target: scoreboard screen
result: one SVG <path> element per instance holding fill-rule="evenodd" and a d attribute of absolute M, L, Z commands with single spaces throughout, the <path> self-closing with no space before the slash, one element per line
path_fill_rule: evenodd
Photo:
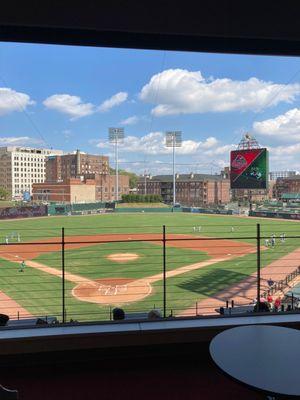
<path fill-rule="evenodd" d="M 268 152 L 266 148 L 262 148 L 258 149 L 238 150 L 231 151 L 230 158 L 230 175 L 231 189 L 266 189 L 268 186 Z"/>

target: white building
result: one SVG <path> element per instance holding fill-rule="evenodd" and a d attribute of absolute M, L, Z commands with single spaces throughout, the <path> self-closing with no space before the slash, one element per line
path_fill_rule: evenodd
<path fill-rule="evenodd" d="M 294 176 L 298 173 L 295 171 L 290 170 L 287 170 L 283 171 L 274 171 L 269 173 L 269 179 L 272 181 L 276 181 L 277 178 L 285 178 Z"/>
<path fill-rule="evenodd" d="M 11 195 L 11 199 L 21 199 L 24 193 L 32 193 L 32 183 L 43 183 L 45 180 L 45 162 L 47 157 L 53 155 L 60 155 L 64 154 L 61 150 L 41 149 L 17 146 L 13 146 L 9 147 L 0 147 L 0 186 L 6 189 Z"/>

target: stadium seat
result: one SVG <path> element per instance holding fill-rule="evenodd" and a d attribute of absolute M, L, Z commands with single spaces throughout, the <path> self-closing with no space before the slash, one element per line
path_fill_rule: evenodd
<path fill-rule="evenodd" d="M 0 326 L 6 326 L 7 323 L 9 319 L 9 316 L 4 314 L 0 314 Z"/>

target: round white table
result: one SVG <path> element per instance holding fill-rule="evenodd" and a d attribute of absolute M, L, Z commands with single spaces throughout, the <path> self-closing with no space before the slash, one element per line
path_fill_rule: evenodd
<path fill-rule="evenodd" d="M 220 369 L 230 376 L 243 383 L 269 394 L 287 396 L 300 396 L 300 331 L 293 329 L 281 327 L 265 325 L 252 325 L 248 326 L 238 327 L 226 330 L 219 334 L 211 341 L 209 350 L 213 360 Z"/>

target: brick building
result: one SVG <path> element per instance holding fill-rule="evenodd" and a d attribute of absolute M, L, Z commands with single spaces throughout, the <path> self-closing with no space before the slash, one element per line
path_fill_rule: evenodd
<path fill-rule="evenodd" d="M 107 156 L 93 155 L 83 153 L 78 150 L 73 154 L 69 154 L 58 156 L 48 157 L 46 164 L 46 182 L 54 184 L 59 183 L 66 183 L 69 179 L 76 178 L 80 178 L 82 181 L 93 180 L 95 188 L 95 201 L 112 201 L 116 200 L 116 191 L 115 185 L 116 179 L 115 175 L 110 175 L 109 164 L 109 159 Z M 129 177 L 124 175 L 119 175 L 119 198 L 121 198 L 122 194 L 129 194 Z M 82 199 L 83 202 L 88 200 Z M 79 202 L 78 197 L 76 202 Z"/>
<path fill-rule="evenodd" d="M 109 174 L 109 158 L 106 156 L 96 155 L 92 155 L 80 152 L 78 149 L 76 153 L 57 156 L 48 157 L 46 164 L 46 182 L 58 182 L 65 181 L 70 178 L 88 175 L 89 174 Z"/>
<path fill-rule="evenodd" d="M 70 178 L 63 182 L 56 182 L 34 183 L 32 186 L 32 196 L 34 201 L 38 201 L 70 203 L 95 202 L 96 198 L 95 181 L 91 179 L 87 179 L 83 181 L 78 178 Z"/>
<path fill-rule="evenodd" d="M 176 174 L 176 199 L 180 204 L 190 206 L 214 205 L 221 204 L 227 204 L 230 200 L 230 181 L 222 175 L 192 174 Z M 162 196 L 164 202 L 171 203 L 173 199 L 173 175 L 160 175 L 147 178 L 141 177 L 138 182 L 138 194 L 158 194 Z"/>
<path fill-rule="evenodd" d="M 87 177 L 95 181 L 96 189 L 95 187 L 96 193 L 96 201 L 112 201 L 116 200 L 116 176 L 107 174 L 88 174 Z M 118 175 L 119 191 L 119 200 L 123 194 L 129 194 L 129 176 L 123 175 Z"/>
<path fill-rule="evenodd" d="M 269 184 L 267 189 L 232 189 L 231 192 L 231 197 L 232 201 L 247 202 L 251 199 L 251 201 L 255 203 L 273 199 L 275 197 L 274 194 L 274 188 L 275 182 L 273 181 L 269 181 Z"/>
<path fill-rule="evenodd" d="M 276 183 L 273 190 L 274 194 L 274 198 L 275 197 L 280 200 L 282 197 L 283 193 L 300 193 L 300 175 L 296 175 L 294 176 L 283 178 L 277 178 Z"/>

